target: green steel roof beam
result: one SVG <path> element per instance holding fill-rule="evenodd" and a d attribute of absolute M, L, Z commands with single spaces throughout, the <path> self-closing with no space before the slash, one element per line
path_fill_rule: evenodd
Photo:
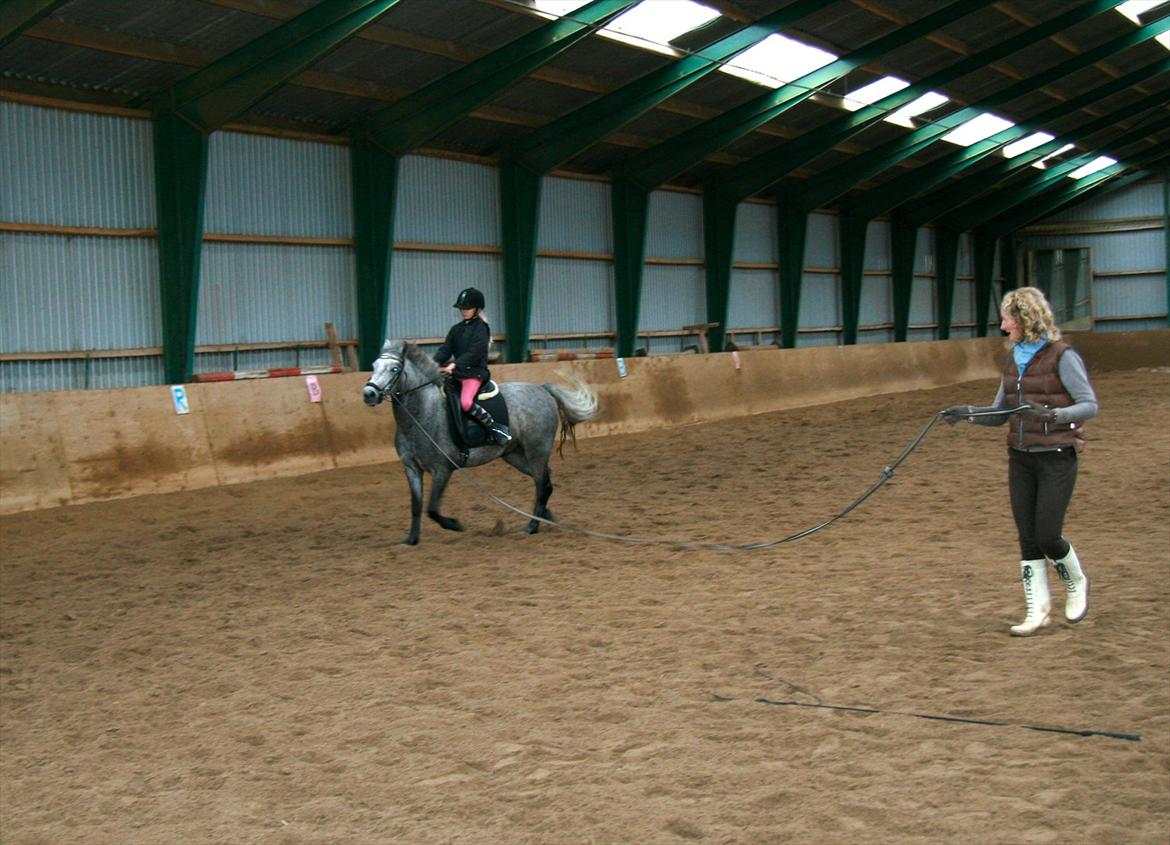
<path fill-rule="evenodd" d="M 1045 111 L 1029 119 L 1028 124 L 1014 125 L 976 143 L 957 149 L 948 155 L 849 200 L 844 206 L 852 213 L 871 219 L 917 195 L 939 185 L 1014 141 L 1032 133 L 1030 126 L 1040 127 L 1049 122 L 1073 113 L 1084 105 L 1128 89 L 1134 85 L 1170 69 L 1170 57 L 1114 80 L 1107 84 Z M 1076 137 L 1083 137 L 1114 125 L 1119 121 L 1152 107 L 1153 103 L 1145 100 L 1076 129 Z M 1023 154 L 1033 161 L 1077 138 L 1069 134 L 1042 145 L 1046 150 L 1038 155 L 1035 149 Z M 980 174 L 980 181 L 984 181 L 984 174 Z"/>
<path fill-rule="evenodd" d="M 822 88 L 861 67 L 989 4 L 989 0 L 971 0 L 953 3 L 915 22 L 874 40 L 857 50 L 774 90 L 765 93 L 717 117 L 684 131 L 677 136 L 633 156 L 621 164 L 621 170 L 641 184 L 652 187 L 662 184 L 710 154 L 717 151 L 820 92 Z"/>
<path fill-rule="evenodd" d="M 1020 96 L 1111 56 L 1122 50 L 1170 30 L 1170 18 L 1139 28 L 1088 51 L 1070 58 L 1042 72 L 1019 81 L 973 105 L 962 108 L 892 141 L 854 158 L 847 166 L 835 169 L 829 178 L 811 180 L 805 184 L 800 201 L 808 208 L 815 209 L 831 202 L 857 184 L 893 166 L 920 151 L 954 129 L 985 111 L 996 108 Z"/>
<path fill-rule="evenodd" d="M 0 4 L 0 47 L 17 38 L 22 32 L 50 14 L 57 7 L 62 5 L 66 0 L 8 0 L 8 2 Z"/>
<path fill-rule="evenodd" d="M 393 7 L 400 0 L 323 0 L 319 4 L 191 75 L 175 83 L 162 94 L 160 106 L 180 114 L 195 126 L 206 131 L 217 129 L 245 111 Z"/>
<path fill-rule="evenodd" d="M 1013 206 L 1030 200 L 1053 185 L 1064 184 L 1059 180 L 1098 157 L 1098 152 L 1086 152 L 1051 167 L 1031 177 L 998 189 L 992 196 L 957 211 L 946 218 L 951 226 L 961 231 L 973 228 Z M 1170 115 L 1162 119 L 1131 130 L 1113 142 L 1113 146 L 1121 148 L 1140 140 L 1148 135 L 1170 126 Z M 1109 169 L 1117 167 L 1126 169 L 1125 165 L 1111 165 Z"/>
<path fill-rule="evenodd" d="M 505 155 L 536 172 L 546 172 L 720 67 L 730 58 L 803 17 L 822 8 L 824 3 L 816 0 L 799 1 L 705 47 L 698 54 L 687 56 L 648 74 L 533 132 L 513 145 Z"/>
<path fill-rule="evenodd" d="M 879 122 L 896 110 L 935 88 L 940 87 L 1113 7 L 1116 0 L 1094 0 L 1082 4 L 1063 14 L 958 62 L 874 103 L 842 116 L 815 130 L 732 168 L 720 177 L 719 189 L 730 196 L 742 199 L 761 191 L 851 136 Z"/>
<path fill-rule="evenodd" d="M 552 21 L 390 105 L 374 113 L 369 119 L 369 130 L 373 138 L 390 152 L 401 155 L 419 146 L 507 87 L 550 61 L 562 52 L 603 27 L 640 0 L 595 0 L 567 17 Z"/>
<path fill-rule="evenodd" d="M 1162 157 L 1144 166 L 1138 171 L 1126 171 L 1126 166 L 1120 163 L 1101 170 L 1066 186 L 1062 185 L 1040 196 L 1006 210 L 1001 214 L 985 221 L 982 225 L 987 231 L 1000 235 L 1016 231 L 1032 222 L 1084 201 L 1088 196 L 1104 190 L 1108 185 L 1112 190 L 1148 176 L 1170 161 L 1169 157 Z"/>
<path fill-rule="evenodd" d="M 1001 181 L 1082 137 L 1086 137 L 1161 104 L 1160 100 L 1151 98 L 1143 100 L 1078 127 L 1074 132 L 1067 133 L 1026 152 L 994 164 L 971 176 L 946 185 L 922 197 L 902 205 L 902 212 L 905 217 L 921 225 L 949 212 L 991 190 Z M 924 181 L 926 185 L 937 184 L 929 172 Z M 899 198 L 905 194 L 896 186 L 890 185 L 891 192 L 897 192 Z M 902 178 L 908 180 L 913 173 Z"/>

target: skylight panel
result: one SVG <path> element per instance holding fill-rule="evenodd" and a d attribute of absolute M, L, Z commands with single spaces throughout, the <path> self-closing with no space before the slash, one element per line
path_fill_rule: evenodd
<path fill-rule="evenodd" d="M 837 59 L 837 55 L 774 33 L 750 48 L 740 53 L 721 67 L 722 71 L 762 85 L 777 88 L 824 66 Z"/>
<path fill-rule="evenodd" d="M 1117 160 L 1107 156 L 1100 156 L 1092 161 L 1068 174 L 1068 177 L 1074 179 L 1080 179 L 1092 174 L 1112 165 L 1117 163 Z"/>
<path fill-rule="evenodd" d="M 851 111 L 855 111 L 906 88 L 910 83 L 904 80 L 891 76 L 886 76 L 847 94 L 842 103 L 843 107 Z"/>
<path fill-rule="evenodd" d="M 1002 153 L 1005 158 L 1012 158 L 1054 140 L 1054 136 L 1045 132 L 1036 132 L 1026 137 L 1009 144 L 1002 148 Z"/>
<path fill-rule="evenodd" d="M 883 119 L 889 122 L 909 128 L 915 127 L 912 118 L 936 108 L 949 101 L 949 98 L 936 92 L 928 92 L 900 109 Z"/>
<path fill-rule="evenodd" d="M 721 13 L 711 8 L 689 0 L 642 0 L 642 2 L 620 15 L 597 34 L 647 49 L 677 56 L 677 51 L 668 46 L 673 39 L 718 17 Z"/>
<path fill-rule="evenodd" d="M 1161 4 L 1165 0 L 1128 0 L 1115 7 L 1115 10 L 1131 20 L 1134 23 L 1140 26 L 1141 22 L 1139 16 L 1145 12 Z"/>
<path fill-rule="evenodd" d="M 1065 145 L 1059 149 L 1035 162 L 1031 166 L 1041 169 L 1045 169 L 1049 161 L 1058 157 L 1075 148 L 1075 145 L 1070 143 Z"/>
<path fill-rule="evenodd" d="M 962 146 L 969 146 L 1015 125 L 1014 123 L 990 113 L 984 113 L 970 120 L 943 136 L 941 140 Z"/>

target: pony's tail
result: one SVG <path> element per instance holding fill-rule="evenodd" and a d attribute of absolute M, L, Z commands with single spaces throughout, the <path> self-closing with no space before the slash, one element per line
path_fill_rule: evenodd
<path fill-rule="evenodd" d="M 582 381 L 569 373 L 558 373 L 572 386 L 566 387 L 551 383 L 544 383 L 543 388 L 551 394 L 557 404 L 560 420 L 560 437 L 558 445 L 558 452 L 563 458 L 563 448 L 567 439 L 571 439 L 575 448 L 575 425 L 595 417 L 600 409 L 596 394 Z"/>

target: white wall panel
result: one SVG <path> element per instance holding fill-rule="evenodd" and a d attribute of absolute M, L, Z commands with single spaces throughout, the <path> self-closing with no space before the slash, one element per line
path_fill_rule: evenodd
<path fill-rule="evenodd" d="M 547 177 L 543 180 L 537 245 L 539 250 L 549 250 L 603 254 L 612 254 L 612 225 L 609 183 Z"/>
<path fill-rule="evenodd" d="M 704 251 L 701 196 L 661 190 L 653 192 L 649 198 L 645 255 L 649 258 L 703 258 Z"/>
<path fill-rule="evenodd" d="M 773 263 L 777 261 L 778 248 L 777 244 L 778 232 L 775 206 L 756 203 L 739 203 L 737 210 L 733 252 L 733 261 L 753 263 Z"/>
<path fill-rule="evenodd" d="M 395 241 L 442 244 L 485 245 L 500 245 L 500 232 L 498 170 L 489 166 L 453 160 L 409 155 L 402 158 L 399 167 L 399 182 L 396 201 Z"/>

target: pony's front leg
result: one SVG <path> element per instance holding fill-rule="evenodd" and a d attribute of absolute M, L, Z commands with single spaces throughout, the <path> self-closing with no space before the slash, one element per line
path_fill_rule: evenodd
<path fill-rule="evenodd" d="M 404 462 L 404 469 L 411 495 L 411 523 L 410 530 L 406 538 L 401 543 L 405 545 L 418 545 L 420 529 L 420 520 L 422 508 L 423 482 L 421 470 L 411 464 Z"/>
<path fill-rule="evenodd" d="M 428 516 L 444 529 L 456 531 L 464 531 L 463 527 L 457 519 L 443 516 L 440 512 L 441 501 L 447 484 L 451 476 L 451 470 L 447 468 L 436 468 L 432 473 L 432 487 L 428 505 Z"/>

